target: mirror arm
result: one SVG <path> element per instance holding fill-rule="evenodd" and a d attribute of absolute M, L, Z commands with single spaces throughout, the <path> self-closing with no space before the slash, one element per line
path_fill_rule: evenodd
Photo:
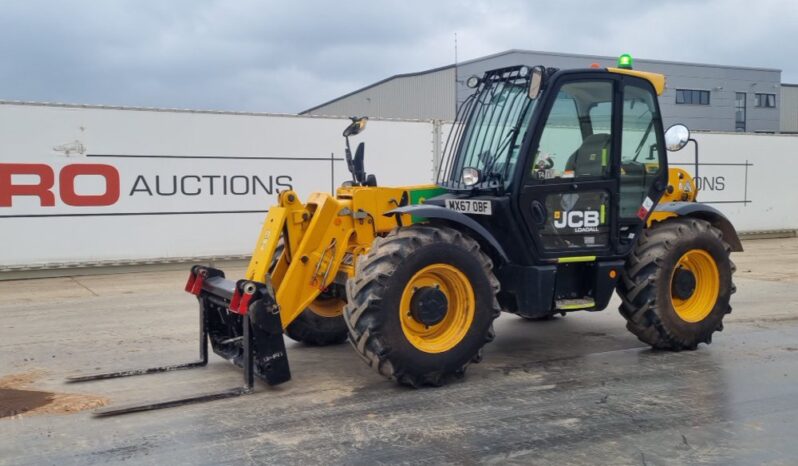
<path fill-rule="evenodd" d="M 344 137 L 346 142 L 345 155 L 348 170 L 352 176 L 353 182 L 357 183 L 357 180 L 355 176 L 355 172 L 354 167 L 350 144 L 348 135 Z"/>
<path fill-rule="evenodd" d="M 695 176 L 696 180 L 699 176 L 699 151 L 698 144 L 697 140 L 692 137 L 688 139 L 688 142 L 693 142 L 695 146 L 694 158 Z"/>

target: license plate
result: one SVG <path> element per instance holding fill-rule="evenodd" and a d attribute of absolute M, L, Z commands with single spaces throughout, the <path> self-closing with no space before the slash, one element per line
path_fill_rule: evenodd
<path fill-rule="evenodd" d="M 472 200 L 450 199 L 446 199 L 446 208 L 452 210 L 466 214 L 488 215 L 492 215 L 492 206 L 491 201 L 485 200 Z"/>

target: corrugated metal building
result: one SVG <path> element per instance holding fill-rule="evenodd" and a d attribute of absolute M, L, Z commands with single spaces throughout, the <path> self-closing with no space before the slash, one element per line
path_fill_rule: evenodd
<path fill-rule="evenodd" d="M 341 116 L 365 115 L 373 117 L 432 120 L 453 120 L 456 100 L 455 89 L 456 69 L 453 65 L 436 69 L 414 73 L 396 75 L 335 99 L 329 102 L 300 113 L 306 115 Z"/>
<path fill-rule="evenodd" d="M 780 111 L 780 124 L 781 132 L 786 133 L 798 133 L 798 84 L 782 84 L 781 90 Z"/>
<path fill-rule="evenodd" d="M 781 70 L 774 69 L 635 59 L 635 69 L 664 73 L 667 77 L 667 88 L 660 101 L 666 125 L 679 122 L 697 130 L 765 132 L 780 132 Z M 304 111 L 302 114 L 339 116 L 360 115 L 387 118 L 453 120 L 456 113 L 456 103 L 462 102 L 471 91 L 465 85 L 465 80 L 472 75 L 480 75 L 487 70 L 516 64 L 539 65 L 560 68 L 585 68 L 596 62 L 601 66 L 615 66 L 616 57 L 555 53 L 520 50 L 510 50 L 504 52 L 460 63 L 417 73 L 397 75 Z"/>

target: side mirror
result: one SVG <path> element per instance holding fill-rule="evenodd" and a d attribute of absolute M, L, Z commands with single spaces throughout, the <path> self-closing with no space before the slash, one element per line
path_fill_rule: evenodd
<path fill-rule="evenodd" d="M 528 97 L 533 100 L 537 98 L 540 94 L 543 83 L 544 77 L 544 73 L 545 69 L 541 66 L 536 66 L 532 68 L 529 85 L 528 93 Z"/>
<path fill-rule="evenodd" d="M 674 124 L 667 129 L 664 136 L 665 141 L 665 145 L 668 151 L 673 151 L 673 152 L 681 150 L 687 144 L 690 139 L 690 133 L 688 128 L 682 124 Z"/>
<path fill-rule="evenodd" d="M 344 130 L 343 135 L 345 137 L 356 135 L 363 131 L 365 129 L 368 118 L 366 117 L 352 117 L 352 123 Z"/>

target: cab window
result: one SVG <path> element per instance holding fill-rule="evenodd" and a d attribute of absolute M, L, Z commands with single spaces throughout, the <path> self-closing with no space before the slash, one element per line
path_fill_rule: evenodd
<path fill-rule="evenodd" d="M 610 166 L 613 83 L 609 81 L 568 82 L 560 87 L 554 103 L 548 115 L 529 173 L 532 180 L 549 180 L 570 178 L 601 177 L 608 175 Z"/>

